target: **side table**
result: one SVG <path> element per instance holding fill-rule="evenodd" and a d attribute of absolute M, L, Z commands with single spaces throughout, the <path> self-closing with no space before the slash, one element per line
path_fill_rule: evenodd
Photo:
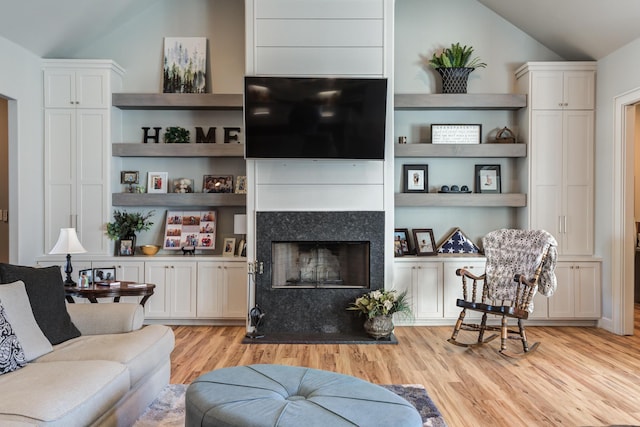
<path fill-rule="evenodd" d="M 155 286 L 154 284 L 142 283 L 126 281 L 120 281 L 119 286 L 109 286 L 92 284 L 87 287 L 81 287 L 75 286 L 65 287 L 65 296 L 68 303 L 75 303 L 73 297 L 79 297 L 86 298 L 92 303 L 98 303 L 97 298 L 113 298 L 113 302 L 120 302 L 120 297 L 127 296 L 143 296 L 140 304 L 144 306 L 149 297 L 153 295 Z"/>

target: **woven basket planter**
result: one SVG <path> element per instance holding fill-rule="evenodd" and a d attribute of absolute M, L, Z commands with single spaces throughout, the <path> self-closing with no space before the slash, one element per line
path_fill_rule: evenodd
<path fill-rule="evenodd" d="M 436 68 L 436 71 L 442 76 L 442 93 L 467 93 L 467 83 L 469 75 L 475 68 Z"/>

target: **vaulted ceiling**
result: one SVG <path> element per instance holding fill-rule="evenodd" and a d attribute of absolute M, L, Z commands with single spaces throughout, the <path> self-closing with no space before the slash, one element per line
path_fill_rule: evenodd
<path fill-rule="evenodd" d="M 600 59 L 630 42 L 640 37 L 640 0 L 476 0 L 490 9 L 565 59 L 570 60 L 595 60 Z M 41 57 L 68 57 L 81 47 L 91 43 L 112 31 L 122 23 L 152 6 L 156 0 L 21 0 L 4 2 L 0 16 L 0 35 Z"/>

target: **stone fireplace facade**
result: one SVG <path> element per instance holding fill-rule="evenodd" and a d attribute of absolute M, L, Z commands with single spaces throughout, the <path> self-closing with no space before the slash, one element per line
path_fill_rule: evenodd
<path fill-rule="evenodd" d="M 255 300 L 265 314 L 260 330 L 267 337 L 271 334 L 306 335 L 319 335 L 334 334 L 357 335 L 364 334 L 363 327 L 364 318 L 346 309 L 355 298 L 369 291 L 384 288 L 384 235 L 385 215 L 383 211 L 277 212 L 256 212 L 256 261 L 262 265 L 262 274 L 256 274 Z M 294 286 L 274 286 L 274 250 L 280 242 L 297 242 L 303 247 L 318 246 L 325 252 L 340 252 L 334 248 L 342 242 L 347 246 L 354 245 L 365 246 L 368 260 L 362 259 L 362 255 L 339 257 L 341 263 L 350 262 L 369 264 L 365 282 L 358 280 L 358 286 Z M 326 269 L 321 269 L 320 277 L 327 275 Z M 305 251 L 301 258 L 307 256 Z"/>

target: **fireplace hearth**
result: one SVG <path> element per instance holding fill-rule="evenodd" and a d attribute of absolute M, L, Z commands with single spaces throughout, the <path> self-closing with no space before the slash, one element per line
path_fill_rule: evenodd
<path fill-rule="evenodd" d="M 255 301 L 265 313 L 260 331 L 265 335 L 265 342 L 343 342 L 368 341 L 363 329 L 364 318 L 347 309 L 350 303 L 365 292 L 384 288 L 384 233 L 385 215 L 382 211 L 314 212 L 287 211 L 283 212 L 256 212 L 256 261 L 263 264 L 263 272 L 255 276 Z"/>

